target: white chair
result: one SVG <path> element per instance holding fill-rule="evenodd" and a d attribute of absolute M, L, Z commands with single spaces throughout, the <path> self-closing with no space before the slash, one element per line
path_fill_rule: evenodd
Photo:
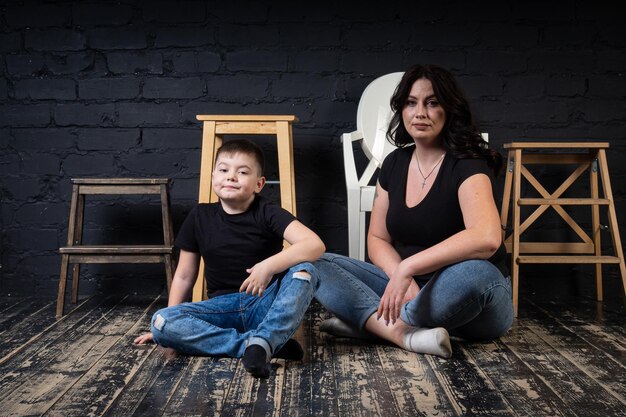
<path fill-rule="evenodd" d="M 381 76 L 372 81 L 365 89 L 360 99 L 357 111 L 357 130 L 349 133 L 344 133 L 342 137 L 344 164 L 347 194 L 349 257 L 365 260 L 365 244 L 367 232 L 366 223 L 366 213 L 371 212 L 375 193 L 375 184 L 370 184 L 375 174 L 382 164 L 385 158 L 396 147 L 387 140 L 386 135 L 389 122 L 393 114 L 390 105 L 390 100 L 404 73 L 399 71 Z M 361 148 L 369 161 L 364 170 L 359 176 L 355 162 L 353 142 L 360 141 Z M 483 138 L 488 142 L 488 133 L 482 133 Z"/>
<path fill-rule="evenodd" d="M 396 72 L 381 76 L 372 81 L 365 89 L 360 99 L 357 111 L 357 130 L 342 135 L 344 163 L 347 192 L 348 220 L 349 250 L 349 257 L 365 260 L 366 221 L 366 213 L 372 211 L 375 189 L 375 184 L 370 184 L 374 175 L 382 163 L 384 159 L 395 147 L 386 140 L 386 133 L 392 114 L 390 100 L 404 72 Z M 360 141 L 361 148 L 369 161 L 361 175 L 357 174 L 353 145 L 355 141 Z"/>

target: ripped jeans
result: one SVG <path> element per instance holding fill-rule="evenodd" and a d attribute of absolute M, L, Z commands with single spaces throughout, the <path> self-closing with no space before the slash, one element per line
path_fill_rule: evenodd
<path fill-rule="evenodd" d="M 444 327 L 453 335 L 473 340 L 490 340 L 501 336 L 509 329 L 513 321 L 513 312 L 511 292 L 511 281 L 489 262 L 482 260 L 467 260 L 444 268 L 425 284 L 414 299 L 402 306 L 401 319 L 409 325 L 419 327 Z M 375 314 L 389 279 L 385 273 L 375 265 L 355 259 L 326 252 L 314 265 L 318 271 L 320 279 L 320 287 L 315 297 L 332 313 L 347 323 L 362 329 L 369 317 Z"/>
<path fill-rule="evenodd" d="M 272 354 L 279 350 L 296 331 L 318 287 L 317 272 L 310 263 L 301 263 L 289 269 L 283 277 L 270 285 L 260 297 L 237 292 L 223 295 L 199 302 L 189 302 L 158 310 L 152 318 L 152 333 L 155 343 L 190 355 L 242 357 L 247 344 L 269 344 Z"/>

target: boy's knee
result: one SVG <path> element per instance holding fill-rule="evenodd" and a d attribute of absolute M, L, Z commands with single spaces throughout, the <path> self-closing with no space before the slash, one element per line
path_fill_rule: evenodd
<path fill-rule="evenodd" d="M 309 283 L 316 289 L 318 288 L 319 284 L 317 276 L 317 273 L 315 273 L 315 269 L 311 263 L 305 262 L 307 263 L 301 263 L 291 268 L 291 277 L 296 280 L 304 281 Z"/>

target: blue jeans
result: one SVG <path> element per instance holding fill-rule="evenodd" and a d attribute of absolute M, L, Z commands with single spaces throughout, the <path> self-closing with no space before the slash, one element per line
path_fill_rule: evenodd
<path fill-rule="evenodd" d="M 416 297 L 402 307 L 401 318 L 407 324 L 418 327 L 444 327 L 453 335 L 476 340 L 487 340 L 499 337 L 509 329 L 513 321 L 513 313 L 510 278 L 505 276 L 490 262 L 483 260 L 467 260 L 447 267 L 441 270 L 422 287 Z M 389 279 L 381 269 L 369 263 L 339 255 L 327 253 L 313 265 L 318 269 L 320 284 L 316 297 L 319 302 L 340 319 L 361 329 L 372 314 L 376 313 L 379 303 Z"/>
<path fill-rule="evenodd" d="M 269 345 L 273 355 L 295 333 L 318 287 L 318 274 L 310 263 L 301 263 L 289 269 L 282 279 L 271 284 L 263 293 L 262 297 L 249 295 L 245 293 L 232 293 L 197 302 L 189 302 L 162 309 L 156 312 L 152 319 L 152 333 L 155 342 L 162 346 L 172 348 L 180 352 L 192 355 L 242 357 L 246 346 L 259 338 Z M 302 274 L 303 270 L 309 274 Z"/>

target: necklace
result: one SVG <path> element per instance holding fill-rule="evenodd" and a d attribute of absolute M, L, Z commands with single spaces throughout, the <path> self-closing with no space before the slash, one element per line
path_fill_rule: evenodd
<path fill-rule="evenodd" d="M 428 174 L 425 176 L 422 171 L 420 165 L 419 159 L 417 155 L 417 149 L 415 149 L 414 153 L 415 159 L 417 163 L 418 169 L 423 179 L 422 184 L 422 189 L 426 186 L 426 181 L 431 175 L 437 167 L 442 161 L 446 153 L 444 152 Z"/>

